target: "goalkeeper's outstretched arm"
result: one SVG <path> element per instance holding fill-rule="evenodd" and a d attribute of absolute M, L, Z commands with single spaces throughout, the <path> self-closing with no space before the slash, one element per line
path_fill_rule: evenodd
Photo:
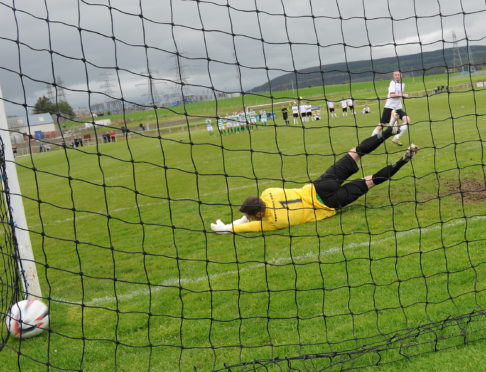
<path fill-rule="evenodd" d="M 226 224 L 219 219 L 215 223 L 211 223 L 211 228 L 215 233 L 223 234 L 232 232 L 237 233 L 254 232 L 275 230 L 274 226 L 263 220 L 257 220 L 251 221 L 246 217 L 248 216 L 244 216 L 239 219 L 232 222 L 233 223 Z"/>
<path fill-rule="evenodd" d="M 232 222 L 233 223 L 226 224 L 220 220 L 217 220 L 216 223 L 211 223 L 211 229 L 217 233 L 226 233 L 233 232 L 237 233 L 248 232 L 253 232 L 275 230 L 275 226 L 266 221 L 264 218 L 266 210 L 266 204 L 262 199 L 256 196 L 249 196 L 243 203 L 240 208 L 240 212 L 244 214 L 241 218 Z"/>

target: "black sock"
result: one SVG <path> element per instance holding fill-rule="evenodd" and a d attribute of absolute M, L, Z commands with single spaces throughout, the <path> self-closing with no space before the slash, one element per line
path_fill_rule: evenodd
<path fill-rule="evenodd" d="M 372 180 L 375 185 L 381 184 L 382 183 L 389 179 L 396 173 L 397 173 L 400 168 L 408 162 L 402 159 L 404 158 L 401 158 L 395 163 L 387 166 L 380 170 L 375 174 L 372 176 Z"/>
<path fill-rule="evenodd" d="M 362 156 L 366 154 L 370 153 L 378 147 L 388 138 L 392 135 L 392 128 L 390 127 L 382 131 L 379 135 L 374 135 L 368 138 L 363 141 L 356 147 L 356 151 L 359 156 Z"/>
<path fill-rule="evenodd" d="M 393 129 L 394 128 L 389 127 L 386 127 L 386 129 L 384 129 L 376 135 L 379 137 L 381 137 L 385 140 L 394 134 L 392 133 Z"/>

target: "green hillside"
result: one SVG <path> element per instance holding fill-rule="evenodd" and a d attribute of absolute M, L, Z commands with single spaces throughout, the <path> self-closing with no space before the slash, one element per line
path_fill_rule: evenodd
<path fill-rule="evenodd" d="M 472 46 L 468 49 L 464 46 L 455 50 L 451 48 L 440 49 L 435 51 L 408 55 L 398 55 L 393 57 L 367 60 L 354 61 L 318 66 L 284 74 L 253 89 L 252 92 L 259 92 L 288 90 L 294 88 L 302 89 L 312 86 L 339 84 L 348 84 L 357 82 L 368 81 L 388 80 L 393 70 L 400 69 L 408 77 L 412 76 L 419 77 L 425 75 L 441 74 L 456 67 L 456 71 L 468 71 L 471 64 L 475 70 L 486 64 L 486 46 Z M 454 53 L 460 53 L 463 66 L 454 66 Z M 474 57 L 471 61 L 469 56 Z"/>

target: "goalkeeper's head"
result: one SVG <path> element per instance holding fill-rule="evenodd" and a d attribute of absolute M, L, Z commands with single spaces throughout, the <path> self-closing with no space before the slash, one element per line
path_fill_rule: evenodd
<path fill-rule="evenodd" d="M 241 212 L 251 221 L 257 220 L 261 220 L 265 215 L 266 205 L 264 201 L 260 197 L 256 196 L 251 196 L 246 198 L 242 204 L 239 210 Z"/>

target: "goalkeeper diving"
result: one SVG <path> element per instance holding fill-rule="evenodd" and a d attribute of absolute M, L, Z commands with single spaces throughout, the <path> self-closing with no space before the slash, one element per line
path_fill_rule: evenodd
<path fill-rule="evenodd" d="M 327 171 L 314 181 L 296 189 L 271 188 L 264 190 L 260 196 L 251 196 L 245 199 L 239 210 L 244 215 L 239 219 L 228 224 L 219 220 L 211 224 L 211 229 L 217 233 L 240 233 L 277 230 L 293 225 L 297 225 L 327 218 L 335 215 L 336 211 L 353 202 L 368 192 L 371 188 L 388 180 L 417 153 L 418 147 L 412 143 L 403 156 L 394 163 L 385 167 L 374 174 L 360 179 L 355 179 L 345 183 L 348 178 L 359 170 L 358 163 L 361 157 L 372 152 L 382 144 L 387 138 L 398 133 L 400 129 L 395 115 L 391 115 L 389 126 L 385 130 L 366 139 L 333 164 Z"/>

